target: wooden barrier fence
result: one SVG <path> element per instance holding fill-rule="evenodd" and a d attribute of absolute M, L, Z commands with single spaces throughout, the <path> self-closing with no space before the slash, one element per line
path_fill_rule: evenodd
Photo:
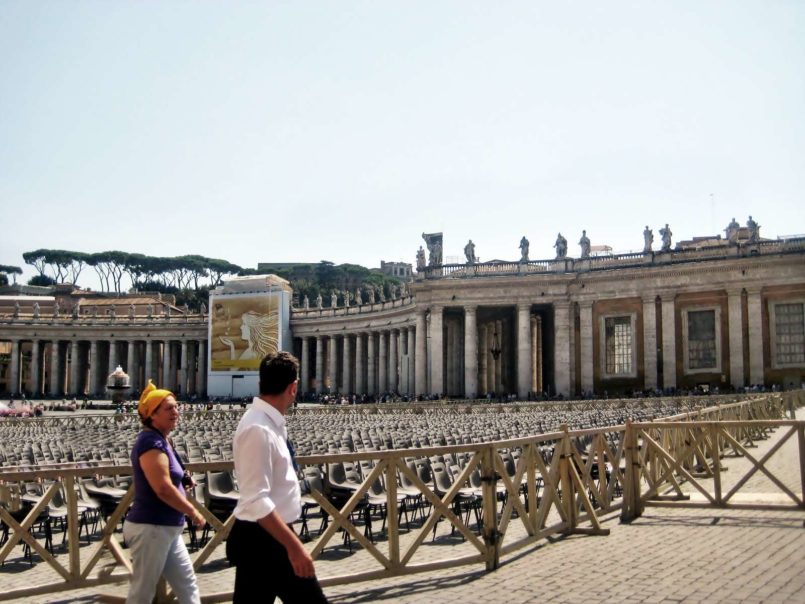
<path fill-rule="evenodd" d="M 805 509 L 805 422 L 779 419 L 804 401 L 801 392 L 793 396 L 769 395 L 751 401 L 714 408 L 683 418 L 572 431 L 565 428 L 553 433 L 490 443 L 298 457 L 301 466 L 327 468 L 333 464 L 362 464 L 370 469 L 345 499 L 333 497 L 332 485 L 310 492 L 330 524 L 308 544 L 314 559 L 347 535 L 371 556 L 373 565 L 359 572 L 322 577 L 324 586 L 404 575 L 469 564 L 482 564 L 490 571 L 498 566 L 500 557 L 556 534 L 607 535 L 609 530 L 601 527 L 601 517 L 620 510 L 622 520 L 636 519 L 647 505 L 679 505 L 740 506 L 732 498 L 755 472 L 763 472 L 791 502 L 785 506 L 762 504 L 761 509 Z M 0 472 L 0 517 L 8 532 L 0 551 L 0 563 L 5 563 L 18 544 L 23 544 L 56 571 L 61 580 L 2 592 L 0 601 L 129 580 L 131 566 L 120 539 L 119 526 L 134 495 L 131 486 L 100 522 L 98 531 L 82 546 L 82 530 L 89 534 L 87 513 L 77 495 L 78 482 L 96 477 L 125 477 L 131 474 L 130 466 L 104 466 Z M 771 473 L 765 463 L 796 433 L 802 480 L 798 494 Z M 442 520 L 470 544 L 472 553 L 442 557 L 422 554 L 424 541 Z M 409 459 L 464 459 L 459 475 L 448 485 L 423 480 L 409 465 Z M 196 570 L 200 570 L 227 536 L 235 517 L 219 519 L 201 501 L 191 499 L 210 524 L 212 537 L 193 557 Z M 63 492 L 65 560 L 52 554 L 52 523 L 39 534 L 34 529 Z M 727 454 L 746 456 L 754 467 L 725 494 L 721 486 L 724 470 L 721 460 Z M 756 461 L 749 450 L 754 442 L 780 427 L 788 431 L 764 457 Z M 402 507 L 412 500 L 423 502 L 421 525 L 407 531 L 402 539 Z M 384 512 L 385 543 L 382 549 L 367 529 L 373 512 L 367 501 Z M 24 513 L 20 485 L 35 482 L 45 484 L 44 494 Z M 195 473 L 232 471 L 232 462 L 194 463 L 187 467 Z M 704 500 L 697 504 L 682 490 L 683 483 L 692 486 Z M 230 592 L 203 595 L 206 602 L 223 601 L 232 597 Z M 380 495 L 374 490 L 379 480 L 386 487 Z M 509 530 L 513 522 L 522 525 L 522 530 Z M 398 485 L 409 484 L 405 495 Z"/>

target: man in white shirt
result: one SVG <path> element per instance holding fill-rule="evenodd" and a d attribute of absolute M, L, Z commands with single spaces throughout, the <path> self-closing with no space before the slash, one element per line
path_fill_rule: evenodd
<path fill-rule="evenodd" d="M 260 396 L 254 398 L 252 405 L 239 422 L 233 441 L 234 464 L 240 490 L 240 500 L 234 512 L 236 519 L 227 541 L 226 556 L 236 567 L 236 574 L 233 603 L 272 602 L 277 596 L 284 602 L 328 602 L 315 576 L 314 561 L 289 525 L 299 518 L 301 511 L 301 496 L 293 459 L 287 443 L 287 433 L 284 415 L 296 399 L 299 365 L 297 359 L 286 351 L 266 356 L 260 363 Z"/>

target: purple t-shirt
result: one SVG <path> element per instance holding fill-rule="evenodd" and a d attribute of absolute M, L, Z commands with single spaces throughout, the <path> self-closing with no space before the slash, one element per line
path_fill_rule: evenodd
<path fill-rule="evenodd" d="M 131 455 L 135 492 L 133 503 L 127 515 L 127 520 L 138 523 L 171 526 L 182 526 L 185 521 L 185 515 L 162 501 L 151 488 L 140 465 L 140 456 L 153 448 L 166 454 L 169 461 L 169 472 L 171 481 L 184 495 L 184 490 L 181 481 L 183 470 L 176 457 L 172 448 L 161 434 L 148 428 L 139 433 L 132 449 Z"/>

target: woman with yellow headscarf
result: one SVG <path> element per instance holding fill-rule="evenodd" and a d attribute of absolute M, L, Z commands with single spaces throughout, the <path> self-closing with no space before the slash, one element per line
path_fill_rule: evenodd
<path fill-rule="evenodd" d="M 156 388 L 151 380 L 144 390 L 137 409 L 144 428 L 138 435 L 131 453 L 135 491 L 134 500 L 124 523 L 124 537 L 130 548 L 132 559 L 132 576 L 127 602 L 139 604 L 151 603 L 160 577 L 164 576 L 181 603 L 200 604 L 200 595 L 192 564 L 182 536 L 187 515 L 195 526 L 203 526 L 205 519 L 187 500 L 182 481 L 184 470 L 168 439 L 170 433 L 178 424 L 179 414 L 176 399 L 170 391 Z"/>

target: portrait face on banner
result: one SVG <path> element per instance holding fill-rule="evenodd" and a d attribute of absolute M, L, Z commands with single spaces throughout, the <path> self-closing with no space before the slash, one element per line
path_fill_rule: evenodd
<path fill-rule="evenodd" d="M 277 352 L 280 339 L 279 303 L 281 298 L 275 294 L 265 296 L 239 296 L 215 299 L 211 311 L 211 331 L 209 343 L 211 351 L 210 369 L 214 372 L 258 371 L 261 359 L 269 353 Z"/>

